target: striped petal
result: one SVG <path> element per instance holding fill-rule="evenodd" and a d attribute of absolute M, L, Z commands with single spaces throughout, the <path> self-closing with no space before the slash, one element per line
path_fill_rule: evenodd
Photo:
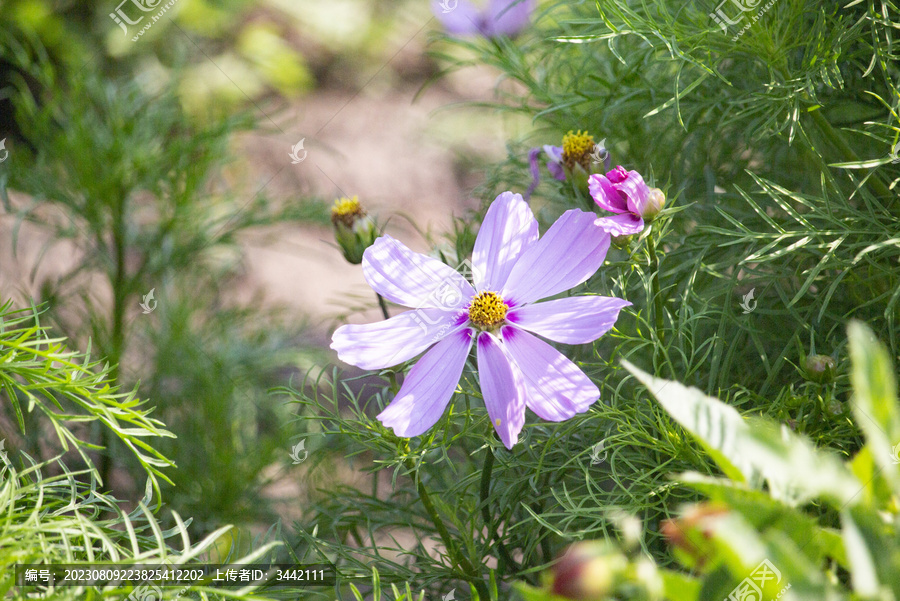
<path fill-rule="evenodd" d="M 472 256 L 473 278 L 476 290 L 500 290 L 506 282 L 510 272 L 521 254 L 539 238 L 539 229 L 538 224 L 529 206 L 518 193 L 504 192 L 497 197 L 488 209 L 476 239 Z"/>
<path fill-rule="evenodd" d="M 337 329 L 332 338 L 331 348 L 337 352 L 341 361 L 368 370 L 381 369 L 399 364 L 411 359 L 445 337 L 463 324 L 466 316 L 456 311 L 447 311 L 439 309 L 421 309 L 404 312 L 387 320 L 369 324 L 357 325 L 344 325 Z"/>
<path fill-rule="evenodd" d="M 610 243 L 610 235 L 595 225 L 596 214 L 577 210 L 570 210 L 563 214 L 549 229 L 539 241 L 529 246 L 522 254 L 510 273 L 501 295 L 512 307 L 558 294 L 582 283 L 592 276 L 603 263 Z"/>
<path fill-rule="evenodd" d="M 519 433 L 524 425 L 525 417 L 525 392 L 520 375 L 511 364 L 499 341 L 491 334 L 484 332 L 477 337 L 477 359 L 480 384 L 486 408 L 492 424 L 501 440 L 508 449 L 512 448 L 517 441 Z"/>
<path fill-rule="evenodd" d="M 639 233 L 643 231 L 645 225 L 643 220 L 640 216 L 630 213 L 623 213 L 597 219 L 596 223 L 599 228 L 607 232 L 611 236 L 625 236 Z"/>
<path fill-rule="evenodd" d="M 388 300 L 407 307 L 451 310 L 465 307 L 474 295 L 474 289 L 455 269 L 438 260 L 412 251 L 400 242 L 388 235 L 377 238 L 374 244 L 365 251 L 362 264 L 364 277 L 375 291 Z"/>
<path fill-rule="evenodd" d="M 509 321 L 521 328 L 557 342 L 568 344 L 581 344 L 591 342 L 599 338 L 613 327 L 622 308 L 632 304 L 620 298 L 597 296 L 580 296 L 547 301 L 514 309 L 508 316 Z"/>
<path fill-rule="evenodd" d="M 505 347 L 520 373 L 527 392 L 527 407 L 544 420 L 557 422 L 569 419 L 575 415 L 586 411 L 600 396 L 599 390 L 582 370 L 571 361 L 545 342 L 526 332 L 509 325 L 502 330 Z"/>
<path fill-rule="evenodd" d="M 616 213 L 624 213 L 629 210 L 626 195 L 620 192 L 607 176 L 600 174 L 595 174 L 590 176 L 589 181 L 589 191 L 596 204 L 602 209 Z"/>
<path fill-rule="evenodd" d="M 410 437 L 422 434 L 431 428 L 441 417 L 457 386 L 472 344 L 472 334 L 470 329 L 463 329 L 446 337 L 426 353 L 410 370 L 394 400 L 376 417 L 387 427 L 392 428 L 397 435 L 403 437 Z"/>

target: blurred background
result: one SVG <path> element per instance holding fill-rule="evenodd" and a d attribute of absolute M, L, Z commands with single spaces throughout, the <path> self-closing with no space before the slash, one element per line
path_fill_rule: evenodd
<path fill-rule="evenodd" d="M 505 141 L 530 129 L 528 119 L 474 109 L 472 103 L 493 101 L 506 84 L 488 67 L 473 68 L 441 77 L 441 65 L 429 51 L 439 25 L 424 1 L 334 0 L 125 0 L 13 0 L 0 2 L 0 137 L 8 154 L 0 165 L 0 295 L 21 307 L 40 306 L 43 322 L 78 348 L 121 365 L 113 374 L 126 388 L 135 386 L 178 439 L 164 439 L 158 449 L 177 464 L 162 492 L 168 506 L 193 519 L 198 536 L 226 522 L 261 530 L 283 517 L 296 518 L 304 493 L 296 445 L 313 452 L 317 443 L 282 398 L 266 392 L 329 362 L 329 334 L 337 321 L 370 321 L 381 317 L 359 266 L 349 264 L 334 243 L 329 209 L 336 198 L 356 195 L 382 228 L 417 250 L 427 250 L 467 212 L 481 206 L 472 194 L 485 180 L 482 165 L 505 157 Z M 97 463 L 109 487 L 120 497 L 137 499 L 144 490 L 143 473 L 99 430 L 81 434 L 111 449 L 97 454 Z M 11 409 L 0 409 L 0 430 L 8 448 L 46 455 L 57 451 L 38 427 L 21 436 Z"/>

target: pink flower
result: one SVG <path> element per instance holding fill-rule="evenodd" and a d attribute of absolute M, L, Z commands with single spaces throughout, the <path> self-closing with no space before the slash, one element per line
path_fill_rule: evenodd
<path fill-rule="evenodd" d="M 377 418 L 399 436 L 412 437 L 426 432 L 439 420 L 453 395 L 473 344 L 482 393 L 490 421 L 507 448 L 513 447 L 524 424 L 526 406 L 542 419 L 561 422 L 587 410 L 599 397 L 598 387 L 571 361 L 534 334 L 566 344 L 584 344 L 599 338 L 613 326 L 621 309 L 631 304 L 619 298 L 595 296 L 570 297 L 538 303 L 534 302 L 561 293 L 588 280 L 603 263 L 611 237 L 595 225 L 596 215 L 578 210 L 566 211 L 540 239 L 537 222 L 526 202 L 517 194 L 506 192 L 497 197 L 488 210 L 475 243 L 471 265 L 474 287 L 456 270 L 437 260 L 414 252 L 389 236 L 380 237 L 363 255 L 364 276 L 375 291 L 390 301 L 416 308 L 375 324 L 342 326 L 335 332 L 331 345 L 341 360 L 365 369 L 379 369 L 394 366 L 427 351 L 411 369 L 397 395 Z"/>
<path fill-rule="evenodd" d="M 598 219 L 598 225 L 613 236 L 624 236 L 640 233 L 644 228 L 644 219 L 651 220 L 660 210 L 665 200 L 662 192 L 657 189 L 651 190 L 637 171 L 627 171 L 620 165 L 605 175 L 595 174 L 589 177 L 589 190 L 598 207 L 617 214 L 615 216 Z"/>

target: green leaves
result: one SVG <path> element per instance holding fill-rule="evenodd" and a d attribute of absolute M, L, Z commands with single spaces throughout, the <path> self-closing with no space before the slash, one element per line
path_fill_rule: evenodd
<path fill-rule="evenodd" d="M 861 322 L 853 321 L 848 328 L 850 354 L 852 360 L 853 410 L 858 426 L 863 430 L 875 464 L 880 467 L 884 476 L 891 484 L 895 492 L 900 492 L 900 459 L 893 449 L 900 450 L 900 406 L 897 402 L 897 386 L 890 358 L 886 349 L 876 341 L 874 333 Z"/>
<path fill-rule="evenodd" d="M 191 543 L 186 524 L 173 512 L 175 527 L 164 531 L 158 518 L 145 505 L 150 502 L 150 492 L 132 513 L 125 513 L 118 499 L 97 491 L 96 477 L 92 472 L 72 471 L 60 459 L 33 464 L 20 471 L 11 465 L 0 466 L 0 592 L 4 599 L 24 599 L 26 590 L 14 586 L 13 569 L 16 563 L 75 563 L 84 562 L 126 565 L 140 563 L 182 565 L 210 560 L 219 539 L 230 527 L 221 528 L 198 543 Z M 101 588 L 87 587 L 58 587 L 45 597 L 63 601 L 81 601 L 85 599 L 126 599 L 135 587 L 126 584 Z M 235 563 L 265 562 L 279 544 L 273 542 L 261 546 L 248 556 L 229 559 Z M 236 599 L 260 599 L 254 595 L 256 586 L 225 591 L 223 596 Z M 163 587 L 163 599 L 187 598 L 181 588 Z M 189 587 L 207 598 L 220 591 L 204 587 Z"/>
<path fill-rule="evenodd" d="M 734 579 L 744 577 L 756 562 L 768 562 L 779 571 L 778 586 L 789 585 L 789 596 L 798 599 L 847 598 L 844 594 L 855 594 L 854 598 L 900 599 L 900 529 L 897 524 L 898 475 L 892 441 L 900 439 L 900 414 L 895 377 L 889 353 L 864 323 L 853 321 L 848 328 L 852 373 L 854 414 L 859 427 L 866 433 L 867 443 L 852 461 L 852 472 L 827 450 L 815 448 L 808 440 L 766 419 L 741 417 L 736 410 L 694 388 L 656 378 L 625 362 L 625 367 L 646 385 L 669 414 L 700 440 L 730 479 L 715 479 L 696 474 L 683 474 L 679 479 L 714 499 L 668 524 L 667 535 L 678 548 L 683 560 L 706 574 L 697 598 L 717 598 L 728 595 Z M 820 566 L 829 561 L 850 572 L 849 589 L 821 571 Z M 834 510 L 817 516 L 798 505 L 824 499 Z M 821 521 L 840 516 L 841 531 L 823 526 Z M 779 591 L 762 588 L 770 598 Z"/>
<path fill-rule="evenodd" d="M 733 408 L 695 388 L 689 388 L 677 382 L 655 378 L 626 361 L 622 364 L 643 383 L 676 421 L 697 437 L 726 475 L 733 480 L 756 488 L 766 484 L 774 498 L 790 505 L 796 505 L 820 496 L 830 498 L 837 507 L 849 502 L 862 486 L 850 472 L 832 454 L 816 451 L 809 441 L 793 433 L 787 428 L 762 419 L 744 419 Z"/>
<path fill-rule="evenodd" d="M 108 430 L 128 447 L 149 476 L 154 487 L 158 489 L 157 477 L 169 481 L 160 469 L 173 464 L 145 440 L 154 437 L 174 437 L 160 421 L 149 417 L 150 409 L 143 409 L 134 391 L 123 393 L 114 385 L 108 364 L 90 360 L 90 353 L 81 354 L 66 347 L 63 338 L 50 338 L 46 329 L 40 325 L 39 314 L 36 310 L 14 310 L 10 301 L 0 306 L 0 391 L 13 408 L 22 434 L 34 436 L 38 433 L 26 431 L 26 419 L 36 410 L 49 420 L 63 450 L 74 448 L 93 471 L 93 463 L 86 451 L 97 447 L 81 439 L 69 424 L 96 422 Z"/>

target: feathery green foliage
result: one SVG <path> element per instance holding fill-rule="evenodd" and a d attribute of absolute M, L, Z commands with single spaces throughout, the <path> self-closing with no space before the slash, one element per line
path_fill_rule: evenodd
<path fill-rule="evenodd" d="M 4 404 L 11 407 L 29 449 L 40 454 L 47 434 L 54 433 L 62 451 L 76 450 L 86 465 L 93 471 L 94 465 L 88 451 L 99 448 L 83 438 L 88 427 L 95 423 L 110 432 L 127 447 L 145 471 L 154 488 L 158 489 L 158 478 L 169 480 L 161 470 L 172 463 L 154 447 L 154 438 L 175 436 L 158 420 L 148 417 L 152 410 L 136 398 L 136 391 L 121 392 L 111 377 L 111 367 L 99 361 L 91 361 L 89 352 L 84 354 L 67 349 L 64 338 L 51 338 L 47 328 L 40 323 L 40 313 L 37 308 L 16 310 L 9 300 L 0 306 L 0 387 Z M 45 425 L 34 418 L 38 413 L 48 421 Z"/>
<path fill-rule="evenodd" d="M 204 533 L 221 523 L 271 518 L 258 492 L 268 482 L 262 468 L 283 461 L 289 439 L 284 412 L 265 392 L 285 365 L 307 365 L 318 355 L 303 342 L 302 319 L 287 327 L 285 317 L 270 309 L 237 307 L 227 293 L 241 271 L 243 256 L 238 237 L 249 230 L 289 222 L 321 222 L 328 211 L 318 199 L 280 205 L 255 189 L 239 193 L 230 183 L 236 179 L 231 147 L 232 135 L 254 125 L 245 114 L 198 126 L 185 114 L 172 87 L 151 94 L 136 81 L 110 81 L 89 70 L 74 76 L 60 75 L 45 61 L 22 65 L 40 85 L 35 93 L 23 79 L 14 91 L 16 116 L 30 149 L 23 146 L 9 159 L 9 181 L 0 181 L 0 197 L 7 212 L 16 218 L 12 247 L 18 251 L 18 234 L 23 223 L 36 226 L 50 237 L 34 268 L 33 279 L 53 245 L 67 245 L 75 258 L 71 267 L 38 283 L 41 298 L 48 306 L 47 319 L 77 342 L 92 345 L 111 363 L 110 378 L 120 384 L 142 381 L 141 395 L 149 397 L 180 440 L 160 447 L 181 469 L 169 477 L 177 484 L 165 497 L 183 512 L 193 514 Z M 117 456 L 114 449 L 102 454 L 98 471 L 107 482 Z M 140 312 L 141 300 L 152 291 L 148 316 Z M 105 448 L 116 443 L 102 438 L 93 442 Z M 28 197 L 9 195 L 10 190 L 28 193 Z"/>
<path fill-rule="evenodd" d="M 624 358 L 658 376 L 683 381 L 749 415 L 777 420 L 846 459 L 866 453 L 858 422 L 851 419 L 849 361 L 844 326 L 850 318 L 862 319 L 882 336 L 896 357 L 900 338 L 900 247 L 897 236 L 899 162 L 890 155 L 900 135 L 897 6 L 891 2 L 824 3 L 799 0 L 777 0 L 735 40 L 740 27 L 725 32 L 709 17 L 716 4 L 605 0 L 594 3 L 556 2 L 542 4 L 534 27 L 515 39 L 434 39 L 432 55 L 450 71 L 486 64 L 501 72 L 497 101 L 483 106 L 532 116 L 537 130 L 526 140 L 511 141 L 507 160 L 493 167 L 480 193 L 486 202 L 503 190 L 524 191 L 531 179 L 525 158 L 528 146 L 559 144 L 564 131 L 583 129 L 606 141 L 615 163 L 640 172 L 668 195 L 667 206 L 642 236 L 609 251 L 607 265 L 578 292 L 622 297 L 633 303 L 601 341 L 565 351 L 601 388 L 601 401 L 584 414 L 557 425 L 528 418 L 521 443 L 508 452 L 493 438 L 470 365 L 445 415 L 429 433 L 410 441 L 399 439 L 373 418 L 397 391 L 393 372 L 362 381 L 335 373 L 328 388 L 312 385 L 289 391 L 334 447 L 371 478 L 371 486 L 322 492 L 313 516 L 298 525 L 306 543 L 360 572 L 375 563 L 384 582 L 411 582 L 436 594 L 475 586 L 480 597 L 492 596 L 490 582 L 504 599 L 514 578 L 536 586 L 539 574 L 569 542 L 586 538 L 618 539 L 613 513 L 618 509 L 645 522 L 641 554 L 674 569 L 672 552 L 661 538 L 660 525 L 678 506 L 708 492 L 671 476 L 688 470 L 709 478 L 721 469 L 705 447 L 685 435 L 658 406 L 650 404 L 618 361 Z M 530 203 L 545 225 L 568 208 L 596 208 L 547 175 L 542 164 L 542 182 Z M 836 362 L 835 379 L 818 381 L 806 367 L 808 356 L 828 355 Z M 810 512 L 827 527 L 840 527 L 840 517 L 830 506 L 818 505 Z M 471 252 L 471 236 L 453 236 L 448 244 L 461 260 Z M 766 515 L 760 492 L 749 510 Z M 747 312 L 740 305 L 752 290 L 756 304 Z M 694 590 L 673 571 L 664 577 Z"/>

